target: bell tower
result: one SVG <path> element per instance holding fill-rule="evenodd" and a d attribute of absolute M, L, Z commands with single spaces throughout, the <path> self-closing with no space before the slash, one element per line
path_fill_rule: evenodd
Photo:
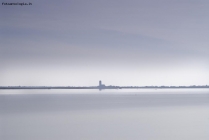
<path fill-rule="evenodd" d="M 99 87 L 103 86 L 102 85 L 102 81 L 100 79 L 99 83 Z"/>

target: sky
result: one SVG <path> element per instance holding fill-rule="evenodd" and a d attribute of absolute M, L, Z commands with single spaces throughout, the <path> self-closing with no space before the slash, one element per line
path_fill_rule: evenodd
<path fill-rule="evenodd" d="M 26 6 L 14 5 L 0 5 L 0 86 L 97 86 L 100 79 L 105 85 L 116 85 L 123 86 L 134 85 L 138 86 L 153 85 L 159 86 L 164 85 L 176 86 L 181 85 L 209 85 L 209 0 L 105 0 L 62 0 L 58 1 L 52 0 L 26 0 L 23 2 L 29 2 L 33 4 Z M 3 0 L 0 2 L 21 2 L 14 0 Z"/>

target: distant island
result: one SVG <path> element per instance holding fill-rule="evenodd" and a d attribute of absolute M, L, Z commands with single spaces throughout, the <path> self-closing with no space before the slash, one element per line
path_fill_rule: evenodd
<path fill-rule="evenodd" d="M 97 86 L 76 86 L 78 87 L 72 86 L 0 86 L 0 90 L 7 89 L 97 89 L 101 90 L 108 89 L 184 89 L 193 88 L 191 89 L 196 88 L 209 88 L 209 86 L 207 85 L 200 85 L 196 86 L 198 85 L 184 86 L 113 86 L 111 85 L 107 86 L 103 84 L 102 85 L 102 81 L 99 81 L 99 85 Z"/>

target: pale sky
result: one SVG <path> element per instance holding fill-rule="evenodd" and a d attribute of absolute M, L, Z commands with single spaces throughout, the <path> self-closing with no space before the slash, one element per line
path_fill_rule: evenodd
<path fill-rule="evenodd" d="M 136 85 L 138 86 L 151 85 L 209 85 L 209 0 L 104 0 L 43 0 L 26 0 L 23 2 L 32 2 L 31 6 L 17 6 L 1 5 L 0 9 L 0 86 L 39 86 L 52 86 L 56 85 L 67 86 L 96 86 L 101 79 L 105 85 Z M 12 0 L 8 2 L 18 2 Z"/>

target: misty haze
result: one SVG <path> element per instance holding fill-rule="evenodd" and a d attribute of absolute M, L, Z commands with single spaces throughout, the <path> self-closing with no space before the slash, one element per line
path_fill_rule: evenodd
<path fill-rule="evenodd" d="M 209 25 L 209 0 L 102 0 L 44 0 L 24 0 L 24 5 L 19 1 L 12 0 L 8 1 L 3 0 L 0 9 L 0 140 L 56 140 L 60 139 L 81 140 L 209 140 L 209 134 Z M 17 3 L 15 4 L 4 4 L 6 3 Z"/>

